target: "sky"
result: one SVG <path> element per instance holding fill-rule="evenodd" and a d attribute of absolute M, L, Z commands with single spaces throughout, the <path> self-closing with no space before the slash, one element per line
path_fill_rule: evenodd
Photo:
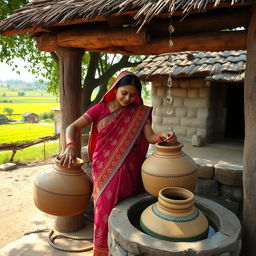
<path fill-rule="evenodd" d="M 18 80 L 31 81 L 38 80 L 35 76 L 30 73 L 25 69 L 22 67 L 26 64 L 20 59 L 16 59 L 15 62 L 19 67 L 20 75 L 18 74 L 14 71 L 12 71 L 12 67 L 11 67 L 8 65 L 0 62 L 0 80 L 7 80 L 11 79 L 14 80 Z"/>

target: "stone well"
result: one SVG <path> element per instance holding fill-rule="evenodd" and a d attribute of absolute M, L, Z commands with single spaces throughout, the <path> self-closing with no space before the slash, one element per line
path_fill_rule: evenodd
<path fill-rule="evenodd" d="M 146 234 L 141 231 L 139 225 L 139 219 L 140 215 L 145 208 L 156 201 L 156 198 L 148 194 L 143 194 L 123 201 L 113 209 L 109 218 L 109 234 L 108 239 L 110 255 L 115 256 L 165 256 L 169 255 L 176 256 L 237 256 L 240 254 L 241 246 L 241 226 L 239 220 L 236 215 L 219 204 L 210 200 L 196 196 L 195 197 L 195 206 L 199 208 L 207 217 L 211 226 L 215 228 L 216 232 L 211 235 L 207 238 L 196 242 L 173 242 L 157 239 Z"/>

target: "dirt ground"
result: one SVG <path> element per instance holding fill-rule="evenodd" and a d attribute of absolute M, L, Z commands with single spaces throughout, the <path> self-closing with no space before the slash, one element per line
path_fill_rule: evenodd
<path fill-rule="evenodd" d="M 42 212 L 35 207 L 33 201 L 33 183 L 37 174 L 45 169 L 49 168 L 51 164 L 51 160 L 46 163 L 35 163 L 28 165 L 19 165 L 15 169 L 7 171 L 0 171 L 0 230 L 1 228 L 0 237 L 0 248 L 11 242 L 16 240 L 24 236 L 24 233 L 43 228 L 50 227 L 53 225 L 54 217 Z"/>

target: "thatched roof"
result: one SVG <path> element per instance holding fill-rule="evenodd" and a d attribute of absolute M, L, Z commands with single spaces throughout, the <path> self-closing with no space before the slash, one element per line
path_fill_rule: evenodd
<path fill-rule="evenodd" d="M 28 29 L 34 29 L 40 27 L 47 27 L 58 24 L 79 23 L 94 21 L 99 21 L 107 16 L 114 15 L 119 15 L 127 13 L 133 17 L 140 25 L 149 22 L 154 17 L 163 14 L 173 13 L 179 11 L 182 13 L 187 13 L 194 10 L 199 11 L 203 11 L 208 8 L 212 8 L 221 5 L 228 5 L 245 4 L 252 1 L 250 0 L 33 0 L 24 7 L 18 10 L 12 15 L 4 20 L 0 24 L 0 33 L 8 31 L 20 31 L 20 33 L 24 33 Z"/>
<path fill-rule="evenodd" d="M 137 66 L 137 74 L 143 81 L 150 81 L 158 79 L 159 77 L 163 77 L 167 78 L 170 71 L 173 78 L 189 77 L 202 76 L 211 81 L 232 82 L 242 82 L 244 78 L 246 65 L 246 51 L 242 50 L 238 51 L 210 52 L 185 52 L 165 54 L 154 56 L 150 56 Z M 169 62 L 169 57 L 171 55 L 173 61 Z"/>

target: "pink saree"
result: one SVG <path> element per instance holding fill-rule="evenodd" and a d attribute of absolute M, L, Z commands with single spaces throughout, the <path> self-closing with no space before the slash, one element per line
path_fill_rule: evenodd
<path fill-rule="evenodd" d="M 143 128 L 148 120 L 150 120 L 151 108 L 145 106 L 141 104 L 142 100 L 139 98 L 137 103 L 133 103 L 126 107 L 121 108 L 111 113 L 104 113 L 97 121 L 93 123 L 92 135 L 90 140 L 89 147 L 92 157 L 92 175 L 94 188 L 93 193 L 95 210 L 94 213 L 94 256 L 104 256 L 108 255 L 107 237 L 108 235 L 108 218 L 113 207 L 121 200 L 135 195 L 143 191 L 143 187 L 141 179 L 141 166 L 147 152 L 148 144 L 143 134 Z M 90 111 L 83 116 L 90 119 Z M 103 102 L 98 105 L 106 104 L 106 98 L 103 98 Z M 110 90 L 113 89 L 113 85 Z"/>

